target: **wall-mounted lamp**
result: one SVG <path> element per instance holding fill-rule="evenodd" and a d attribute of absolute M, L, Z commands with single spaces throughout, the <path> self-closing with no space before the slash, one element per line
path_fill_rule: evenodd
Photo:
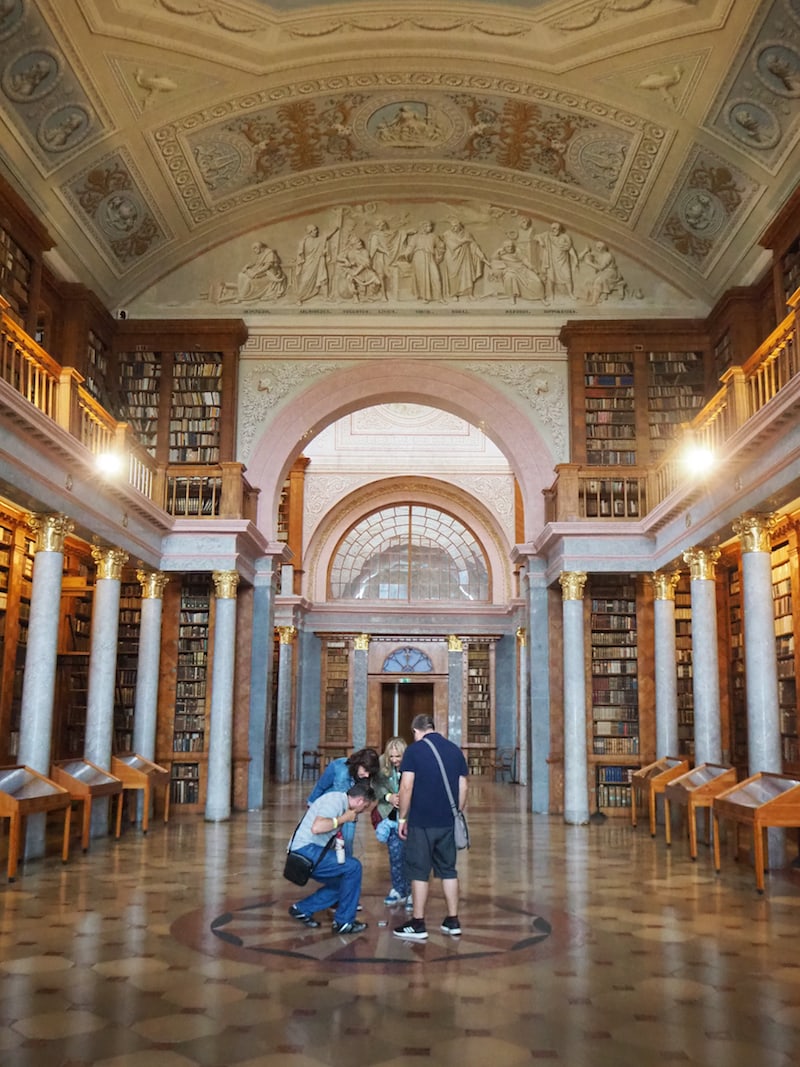
<path fill-rule="evenodd" d="M 123 457 L 117 452 L 107 452 L 105 453 L 98 453 L 95 457 L 95 463 L 99 472 L 106 477 L 114 477 L 121 473 L 123 469 Z"/>

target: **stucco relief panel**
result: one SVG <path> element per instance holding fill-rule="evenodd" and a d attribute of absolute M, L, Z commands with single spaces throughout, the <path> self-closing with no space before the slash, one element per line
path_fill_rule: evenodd
<path fill-rule="evenodd" d="M 17 127 L 23 131 L 28 149 L 36 159 L 43 173 L 51 173 L 104 135 L 108 117 L 101 104 L 91 99 L 84 87 L 90 78 L 76 56 L 68 54 L 64 47 L 67 36 L 57 39 L 42 17 L 36 5 L 18 0 L 6 0 L 0 7 L 0 107 L 15 114 Z"/>
<path fill-rule="evenodd" d="M 707 128 L 760 165 L 773 173 L 795 143 L 800 125 L 800 3 L 796 0 L 773 0 L 761 22 L 753 30 L 750 39 L 741 50 L 741 61 L 731 72 L 710 112 Z"/>
<path fill-rule="evenodd" d="M 155 145 L 189 220 L 196 225 L 241 203 L 276 194 L 283 187 L 297 188 L 299 177 L 335 167 L 351 168 L 370 162 L 404 166 L 443 161 L 507 171 L 516 178 L 523 174 L 621 219 L 631 218 L 666 136 L 666 130 L 607 104 L 547 87 L 490 78 L 421 72 L 414 78 L 379 74 L 338 77 L 248 94 L 155 130 Z"/>
<path fill-rule="evenodd" d="M 91 164 L 64 186 L 64 194 L 81 224 L 92 231 L 115 269 L 121 274 L 132 268 L 166 244 L 171 235 L 165 222 L 157 215 L 145 183 L 129 151 L 121 149 Z"/>
<path fill-rule="evenodd" d="M 535 423 L 550 447 L 554 463 L 569 462 L 569 414 L 567 400 L 567 370 L 565 359 L 562 365 L 515 362 L 492 362 L 464 364 L 464 369 L 478 377 L 498 383 L 510 394 L 520 401 L 533 414 Z"/>
<path fill-rule="evenodd" d="M 659 244 L 707 275 L 726 246 L 736 226 L 744 220 L 748 210 L 763 187 L 725 159 L 699 146 L 695 146 L 676 184 L 672 198 L 665 206 L 653 230 L 653 236 Z"/>

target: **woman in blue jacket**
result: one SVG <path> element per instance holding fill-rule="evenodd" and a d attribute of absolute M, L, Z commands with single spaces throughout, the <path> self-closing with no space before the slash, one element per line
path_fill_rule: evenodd
<path fill-rule="evenodd" d="M 308 798 L 309 805 L 325 793 L 333 791 L 345 793 L 358 780 L 365 779 L 372 780 L 378 775 L 380 768 L 378 752 L 371 748 L 364 748 L 353 753 L 348 757 L 342 757 L 329 762 Z M 355 822 L 346 822 L 341 829 L 345 844 L 346 855 L 352 855 L 356 824 Z"/>

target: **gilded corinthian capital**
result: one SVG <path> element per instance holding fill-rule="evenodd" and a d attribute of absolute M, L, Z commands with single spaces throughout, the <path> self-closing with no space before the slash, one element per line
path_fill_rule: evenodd
<path fill-rule="evenodd" d="M 363 632 L 362 634 L 355 636 L 353 646 L 355 651 L 369 651 L 370 635 Z"/>
<path fill-rule="evenodd" d="M 675 596 L 675 591 L 680 580 L 680 572 L 676 570 L 671 572 L 658 571 L 652 572 L 652 579 L 654 590 L 654 598 L 657 600 L 674 600 Z"/>
<path fill-rule="evenodd" d="M 771 535 L 778 521 L 778 516 L 774 514 L 768 514 L 746 513 L 732 523 L 733 532 L 740 538 L 742 552 L 771 552 Z"/>
<path fill-rule="evenodd" d="M 683 558 L 690 568 L 690 576 L 692 580 L 702 579 L 715 580 L 715 566 L 720 557 L 721 553 L 717 547 L 707 549 L 695 548 L 683 552 Z"/>
<path fill-rule="evenodd" d="M 276 628 L 279 636 L 279 643 L 282 645 L 291 645 L 293 642 L 297 634 L 297 627 L 291 626 L 280 626 Z"/>
<path fill-rule="evenodd" d="M 215 595 L 217 599 L 235 599 L 237 594 L 237 589 L 239 581 L 239 576 L 237 572 L 233 570 L 217 571 L 212 572 L 212 580 L 214 585 Z"/>
<path fill-rule="evenodd" d="M 587 577 L 586 572 L 561 572 L 559 579 L 562 589 L 562 598 L 564 601 L 573 600 L 582 600 Z"/>
<path fill-rule="evenodd" d="M 92 557 L 96 566 L 96 576 L 98 580 L 106 579 L 120 581 L 122 577 L 122 571 L 129 558 L 128 553 L 121 549 L 114 547 L 102 547 L 98 545 L 94 545 L 91 550 Z"/>
<path fill-rule="evenodd" d="M 137 579 L 141 586 L 143 599 L 162 599 L 163 595 L 164 589 L 169 580 L 168 576 L 162 572 L 158 571 L 152 572 L 139 569 L 136 573 Z"/>
<path fill-rule="evenodd" d="M 36 535 L 35 551 L 63 552 L 64 538 L 74 530 L 74 523 L 63 514 L 52 514 L 48 515 L 28 514 L 27 525 Z"/>

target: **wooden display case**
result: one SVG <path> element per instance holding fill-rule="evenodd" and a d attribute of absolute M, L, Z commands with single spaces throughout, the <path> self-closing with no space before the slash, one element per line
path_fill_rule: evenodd
<path fill-rule="evenodd" d="M 631 823 L 634 828 L 637 824 L 637 800 L 644 802 L 646 798 L 649 815 L 650 837 L 656 836 L 656 812 L 657 796 L 664 793 L 664 789 L 669 782 L 690 770 L 688 760 L 680 757 L 666 756 L 638 770 L 631 776 Z"/>
<path fill-rule="evenodd" d="M 154 763 L 135 753 L 112 756 L 111 773 L 121 781 L 124 792 L 143 792 L 142 832 L 146 834 L 149 827 L 149 817 L 156 790 L 164 789 L 164 808 L 163 821 L 167 823 L 169 815 L 170 787 L 170 770 Z M 118 806 L 116 837 L 120 836 L 122 815 L 124 800 Z M 135 821 L 135 814 L 131 821 Z"/>
<path fill-rule="evenodd" d="M 62 849 L 62 861 L 66 863 L 69 853 L 69 836 L 72 800 L 66 789 L 24 764 L 12 767 L 0 768 L 0 818 L 8 818 L 10 822 L 7 871 L 9 882 L 14 882 L 24 839 L 25 820 L 29 815 L 64 810 L 64 825 Z"/>
<path fill-rule="evenodd" d="M 696 821 L 698 809 L 704 809 L 710 822 L 711 810 L 714 798 L 737 782 L 737 773 L 734 767 L 709 763 L 704 763 L 668 782 L 664 790 L 664 803 L 665 837 L 667 846 L 671 846 L 671 813 L 670 804 L 674 803 L 686 809 L 690 846 L 690 856 L 693 861 L 697 859 L 697 825 Z"/>
<path fill-rule="evenodd" d="M 50 773 L 52 780 L 69 792 L 72 802 L 82 804 L 81 847 L 85 853 L 88 849 L 90 840 L 92 803 L 95 798 L 117 796 L 116 836 L 119 837 L 120 811 L 123 801 L 123 782 L 98 766 L 85 759 L 67 759 L 53 763 Z"/>
<path fill-rule="evenodd" d="M 722 817 L 736 822 L 735 851 L 738 860 L 738 832 L 740 825 L 752 827 L 753 839 L 753 856 L 755 871 L 756 886 L 759 893 L 764 893 L 764 873 L 768 859 L 765 831 L 770 827 L 783 828 L 800 828 L 800 777 L 764 772 L 760 772 L 737 784 L 713 800 L 714 841 L 714 861 L 716 872 L 720 871 L 720 831 L 719 822 Z"/>

